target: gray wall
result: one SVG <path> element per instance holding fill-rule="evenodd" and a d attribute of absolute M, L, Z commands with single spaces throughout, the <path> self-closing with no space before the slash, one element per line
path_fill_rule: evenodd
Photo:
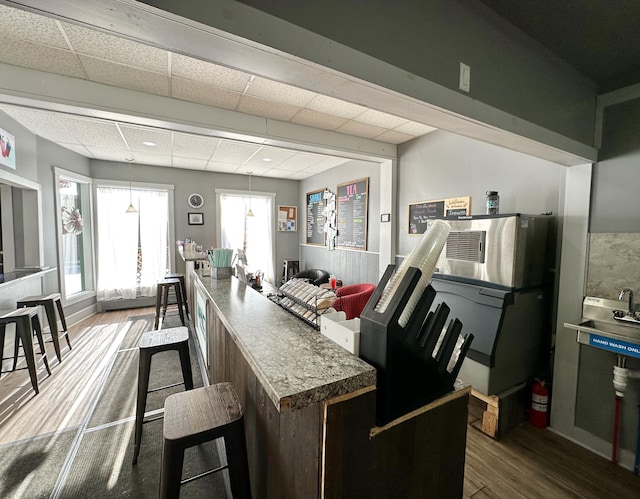
<path fill-rule="evenodd" d="M 299 2 L 276 0 L 240 0 L 249 5 L 406 71 L 408 79 L 416 75 L 453 90 L 458 90 L 459 63 L 463 62 L 471 67 L 471 98 L 587 144 L 593 144 L 596 85 L 478 2 L 454 0 L 423 0 L 352 2 L 341 0 L 322 0 Z M 264 32 L 246 32 L 241 35 L 280 48 L 279 43 L 287 43 L 275 37 L 271 38 L 266 28 Z M 147 2 L 168 10 L 176 7 L 162 1 Z M 241 29 L 230 20 L 222 29 Z M 379 75 L 380 83 L 384 87 L 386 75 Z M 345 72 L 358 71 L 356 63 Z M 197 14 L 202 18 L 206 15 L 200 10 Z"/>
<path fill-rule="evenodd" d="M 398 254 L 405 257 L 418 243 L 419 237 L 408 235 L 408 203 L 462 196 L 471 196 L 472 215 L 485 214 L 486 190 L 498 190 L 500 197 L 500 213 L 514 213 L 537 214 L 551 212 L 558 216 L 561 190 L 565 173 L 565 167 L 509 150 L 443 131 L 437 131 L 399 146 L 397 211 L 398 219 Z"/>
<path fill-rule="evenodd" d="M 184 169 L 168 168 L 137 164 L 132 166 L 131 175 L 132 181 L 174 185 L 174 216 L 176 240 L 192 239 L 208 248 L 216 245 L 216 207 L 215 188 L 249 191 L 249 180 L 247 175 L 239 175 Z M 275 192 L 275 205 L 287 205 L 298 206 L 299 195 L 299 181 L 259 177 L 254 175 L 252 179 L 252 191 Z M 274 266 L 275 277 L 279 277 L 283 259 L 298 255 L 297 239 L 293 233 L 275 232 L 276 251 Z M 113 180 L 129 180 L 128 164 L 94 160 L 91 163 L 91 176 L 98 179 Z M 192 209 L 187 202 L 187 197 L 193 193 L 200 193 L 205 199 L 205 205 L 200 209 Z M 204 216 L 204 225 L 188 225 L 186 215 L 190 212 L 202 212 Z M 175 268 L 180 271 L 184 271 L 184 265 L 180 257 L 176 255 Z"/>
<path fill-rule="evenodd" d="M 587 294 L 615 300 L 622 287 L 629 287 L 640 294 L 638 252 L 634 251 L 640 244 L 640 137 L 637 132 L 640 121 L 640 98 L 605 108 L 600 161 L 594 165 L 590 218 L 590 249 L 587 272 Z M 575 425 L 606 441 L 611 443 L 614 415 L 614 392 L 612 380 L 612 369 L 616 362 L 616 354 L 581 345 L 577 392 Z M 620 448 L 635 453 L 640 380 L 629 380 L 629 384 L 621 405 L 621 417 Z M 640 360 L 628 358 L 627 367 L 631 369 L 640 369 Z"/>
<path fill-rule="evenodd" d="M 380 246 L 380 232 L 379 228 L 380 212 L 380 164 L 358 161 L 353 161 L 300 181 L 300 193 L 298 201 L 300 207 L 299 216 L 299 223 L 300 263 L 301 270 L 313 268 L 318 268 L 326 270 L 334 274 L 343 281 L 343 285 L 366 282 L 377 284 L 379 280 L 378 265 L 378 254 Z M 338 248 L 329 252 L 325 247 L 306 245 L 306 193 L 322 189 L 328 189 L 337 195 L 337 185 L 342 183 L 369 177 L 368 221 L 367 236 L 367 251 L 347 250 Z"/>

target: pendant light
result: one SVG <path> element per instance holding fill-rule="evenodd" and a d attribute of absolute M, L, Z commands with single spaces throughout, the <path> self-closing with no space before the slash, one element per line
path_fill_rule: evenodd
<path fill-rule="evenodd" d="M 250 171 L 248 172 L 247 172 L 249 176 L 249 209 L 247 213 L 246 212 L 246 217 L 254 217 L 254 213 L 252 212 L 251 205 L 251 194 L 252 190 L 251 185 L 251 180 L 252 172 Z"/>
<path fill-rule="evenodd" d="M 137 209 L 135 207 L 132 202 L 132 194 L 131 173 L 131 160 L 128 160 L 129 176 L 129 180 L 130 200 L 130 204 L 125 213 L 137 213 Z"/>

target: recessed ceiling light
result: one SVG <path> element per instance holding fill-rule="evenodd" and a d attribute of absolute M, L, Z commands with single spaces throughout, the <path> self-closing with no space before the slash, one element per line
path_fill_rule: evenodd
<path fill-rule="evenodd" d="M 270 158 L 266 157 L 262 159 L 264 162 L 268 162 L 272 161 L 272 158 Z"/>
<path fill-rule="evenodd" d="M 155 147 L 156 145 L 156 143 L 149 141 L 143 141 L 143 145 L 151 147 Z"/>

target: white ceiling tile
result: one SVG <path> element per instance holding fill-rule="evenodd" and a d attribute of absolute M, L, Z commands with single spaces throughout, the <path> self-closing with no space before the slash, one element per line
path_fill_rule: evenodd
<path fill-rule="evenodd" d="M 217 147 L 211 160 L 222 163 L 229 163 L 239 165 L 245 162 L 262 147 L 261 145 L 251 144 L 226 140 L 221 140 L 220 144 Z"/>
<path fill-rule="evenodd" d="M 62 142 L 79 144 L 77 138 L 67 129 L 61 126 L 54 113 L 8 105 L 2 105 L 0 108 L 10 116 L 21 124 L 31 132 L 37 135 L 53 142 Z"/>
<path fill-rule="evenodd" d="M 323 95 L 317 95 L 306 107 L 313 110 L 327 114 L 333 115 L 347 119 L 352 119 L 365 112 L 367 108 L 359 105 L 336 99 L 335 98 Z"/>
<path fill-rule="evenodd" d="M 268 171 L 265 175 L 265 176 L 273 178 L 288 178 L 295 172 L 293 172 L 289 170 L 275 169 L 276 168 L 269 170 Z"/>
<path fill-rule="evenodd" d="M 205 170 L 207 166 L 208 162 L 207 160 L 193 158 L 191 157 L 180 157 L 173 155 L 173 165 L 174 167 L 190 169 L 197 170 Z"/>
<path fill-rule="evenodd" d="M 74 50 L 79 53 L 122 64 L 168 75 L 168 52 L 154 47 L 111 35 L 100 31 L 87 29 L 77 25 L 62 23 L 63 28 L 69 39 Z"/>
<path fill-rule="evenodd" d="M 84 157 L 93 158 L 93 154 L 83 145 L 75 144 L 71 143 L 57 142 L 57 144 L 61 146 L 79 154 Z"/>
<path fill-rule="evenodd" d="M 386 130 L 383 128 L 374 126 L 354 121 L 350 121 L 345 124 L 336 130 L 338 132 L 361 137 L 366 138 L 372 138 L 378 136 Z"/>
<path fill-rule="evenodd" d="M 375 141 L 376 140 L 388 143 L 396 144 L 400 144 L 408 141 L 414 138 L 413 136 L 401 133 L 394 130 L 389 130 L 384 132 L 380 135 L 375 137 Z"/>
<path fill-rule="evenodd" d="M 0 34 L 0 62 L 12 65 L 39 70 L 55 74 L 85 79 L 85 75 L 76 55 L 67 50 L 49 47 L 5 36 L 4 34 Z"/>
<path fill-rule="evenodd" d="M 375 110 L 369 109 L 354 119 L 356 121 L 383 128 L 392 129 L 397 127 L 407 122 L 408 120 Z"/>
<path fill-rule="evenodd" d="M 301 109 L 291 120 L 292 122 L 298 124 L 328 130 L 335 130 L 347 122 L 347 119 L 331 115 L 308 109 Z"/>
<path fill-rule="evenodd" d="M 162 96 L 169 96 L 169 77 L 161 74 L 103 60 L 87 56 L 81 55 L 80 59 L 85 69 L 90 80 L 101 83 Z"/>
<path fill-rule="evenodd" d="M 312 92 L 288 85 L 258 77 L 257 76 L 247 90 L 246 94 L 264 99 L 287 104 L 299 107 L 304 107 L 317 95 Z"/>
<path fill-rule="evenodd" d="M 436 129 L 427 125 L 420 123 L 410 121 L 406 123 L 395 128 L 394 130 L 399 132 L 414 136 L 414 137 L 421 136 L 436 130 Z"/>
<path fill-rule="evenodd" d="M 279 164 L 293 156 L 295 152 L 290 150 L 266 146 L 263 146 L 245 164 L 245 166 L 269 169 L 277 167 Z M 269 159 L 271 161 L 265 161 L 265 159 Z"/>
<path fill-rule="evenodd" d="M 92 146 L 85 146 L 93 156 L 96 159 L 108 161 L 122 162 L 126 162 L 127 157 L 132 154 L 126 149 L 111 149 L 102 147 Z"/>
<path fill-rule="evenodd" d="M 303 153 L 298 153 L 293 156 L 279 164 L 277 168 L 281 170 L 296 171 L 300 171 L 304 169 L 308 168 L 319 163 L 323 160 L 323 156 L 317 154 Z"/>
<path fill-rule="evenodd" d="M 45 45 L 61 48 L 68 48 L 67 44 L 54 19 L 38 15 L 19 9 L 0 5 L 0 17 L 3 35 L 17 38 Z"/>
<path fill-rule="evenodd" d="M 158 166 L 171 167 L 172 165 L 172 158 L 170 155 L 166 155 L 144 152 L 134 152 L 135 164 L 154 165 Z"/>
<path fill-rule="evenodd" d="M 172 132 L 144 127 L 124 125 L 118 125 L 123 134 L 130 148 L 135 153 L 136 161 L 139 153 L 159 155 L 171 155 L 172 139 Z M 155 146 L 148 146 L 143 144 L 144 141 L 149 141 L 155 143 Z"/>
<path fill-rule="evenodd" d="M 112 149 L 117 149 L 126 148 L 126 145 L 122 139 L 115 122 L 100 120 L 96 120 L 72 116 L 61 113 L 56 113 L 56 117 L 63 127 L 70 131 L 77 140 L 83 144 L 104 147 Z"/>
<path fill-rule="evenodd" d="M 296 180 L 301 180 L 313 176 L 313 173 L 311 173 L 303 171 L 304 172 L 297 172 L 293 173 L 290 177 L 287 178 L 291 179 Z"/>
<path fill-rule="evenodd" d="M 235 173 L 240 174 L 248 175 L 250 172 L 254 176 L 261 176 L 267 172 L 270 168 L 266 167 L 254 166 L 241 165 Z"/>
<path fill-rule="evenodd" d="M 245 95 L 241 99 L 239 104 L 237 110 L 245 113 L 275 119 L 286 121 L 289 121 L 302 108 L 287 104 L 275 102 L 259 98 Z"/>
<path fill-rule="evenodd" d="M 189 57 L 179 54 L 171 53 L 171 75 L 174 76 L 238 92 L 243 92 L 248 83 L 251 78 L 251 75 L 235 70 Z"/>
<path fill-rule="evenodd" d="M 313 173 L 319 173 L 343 164 L 351 160 L 343 158 L 335 157 L 325 157 L 322 161 L 316 164 L 306 168 L 305 171 Z"/>
<path fill-rule="evenodd" d="M 230 163 L 221 162 L 213 161 L 209 161 L 206 167 L 206 171 L 212 171 L 224 173 L 235 173 L 239 169 L 239 165 Z"/>
<path fill-rule="evenodd" d="M 171 80 L 171 96 L 175 98 L 206 105 L 227 109 L 236 109 L 241 98 L 240 93 L 220 88 L 191 80 L 174 77 Z"/>
<path fill-rule="evenodd" d="M 181 133 L 173 133 L 173 154 L 180 157 L 187 158 L 194 158 L 204 160 L 206 164 L 221 141 L 217 138 L 200 136 Z"/>

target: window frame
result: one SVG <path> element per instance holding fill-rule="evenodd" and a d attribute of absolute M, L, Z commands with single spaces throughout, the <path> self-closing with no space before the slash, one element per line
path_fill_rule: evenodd
<path fill-rule="evenodd" d="M 54 166 L 54 185 L 56 213 L 56 231 L 59 287 L 63 304 L 68 305 L 80 302 L 89 298 L 96 296 L 96 289 L 95 248 L 93 214 L 94 205 L 93 200 L 93 180 L 89 177 Z M 85 192 L 81 191 L 83 210 L 83 218 L 85 222 L 83 233 L 84 242 L 82 255 L 84 274 L 83 290 L 70 296 L 66 295 L 65 273 L 63 245 L 63 234 L 61 212 L 60 180 L 62 179 L 82 184 L 87 188 Z"/>

